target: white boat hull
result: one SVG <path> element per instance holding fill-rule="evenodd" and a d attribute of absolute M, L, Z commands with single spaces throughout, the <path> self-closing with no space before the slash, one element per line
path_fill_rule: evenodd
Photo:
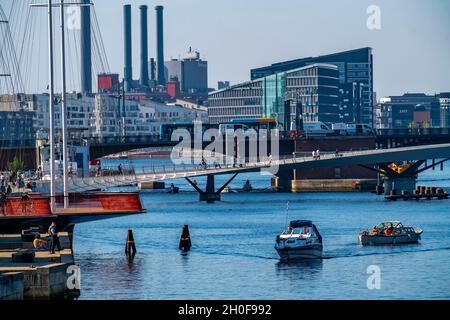
<path fill-rule="evenodd" d="M 377 245 L 396 244 L 400 244 L 417 243 L 421 239 L 421 235 L 416 233 L 416 234 L 401 235 L 395 236 L 396 235 L 391 236 L 377 235 L 373 236 L 365 235 L 359 235 L 359 240 L 362 245 Z"/>
<path fill-rule="evenodd" d="M 277 252 L 282 260 L 308 259 L 318 259 L 322 258 L 323 248 L 322 244 L 314 244 L 298 247 L 280 247 L 276 246 L 275 248 Z"/>

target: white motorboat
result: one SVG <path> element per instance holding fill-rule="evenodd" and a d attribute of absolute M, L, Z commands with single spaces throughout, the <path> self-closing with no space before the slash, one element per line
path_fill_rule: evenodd
<path fill-rule="evenodd" d="M 396 244 L 400 244 L 417 243 L 421 239 L 422 229 L 417 227 L 405 226 L 399 221 L 391 221 L 387 222 L 383 222 L 373 228 L 372 231 L 365 230 L 360 232 L 359 237 L 359 242 L 363 245 L 373 245 Z"/>
<path fill-rule="evenodd" d="M 307 259 L 316 259 L 322 257 L 323 248 L 321 235 L 315 225 L 310 220 L 297 220 L 295 221 L 291 221 L 288 229 L 276 237 L 276 241 L 275 248 L 281 259 L 282 260 Z"/>

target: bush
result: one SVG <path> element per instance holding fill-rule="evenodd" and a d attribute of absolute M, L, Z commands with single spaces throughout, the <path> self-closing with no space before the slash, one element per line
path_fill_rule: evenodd
<path fill-rule="evenodd" d="M 14 157 L 14 159 L 7 164 L 7 170 L 10 171 L 15 172 L 19 171 L 23 171 L 25 166 L 23 161 L 22 161 L 16 157 Z"/>

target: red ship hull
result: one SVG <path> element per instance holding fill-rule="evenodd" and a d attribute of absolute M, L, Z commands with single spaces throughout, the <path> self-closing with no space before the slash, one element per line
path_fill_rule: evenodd
<path fill-rule="evenodd" d="M 37 194 L 31 194 L 27 197 L 11 196 L 0 202 L 0 232 L 18 232 L 33 227 L 39 227 L 43 231 L 47 230 L 49 225 L 53 220 L 57 223 L 58 229 L 62 231 L 72 229 L 74 224 L 85 222 L 109 218 L 126 215 L 137 214 L 145 212 L 140 200 L 139 194 L 131 192 L 109 193 L 94 193 L 72 194 L 69 195 L 70 209 L 63 209 L 63 196 L 56 197 L 56 208 L 53 213 L 50 206 L 50 197 Z"/>

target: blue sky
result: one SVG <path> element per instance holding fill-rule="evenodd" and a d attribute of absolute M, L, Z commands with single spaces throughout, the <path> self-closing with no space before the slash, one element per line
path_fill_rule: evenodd
<path fill-rule="evenodd" d="M 450 1 L 446 0 L 293 0 L 170 0 L 150 1 L 94 0 L 111 71 L 123 73 L 122 18 L 122 4 L 129 3 L 133 5 L 133 71 L 136 79 L 139 74 L 139 14 L 138 5 L 145 4 L 149 6 L 149 44 L 150 56 L 155 56 L 155 24 L 154 5 L 163 5 L 165 22 L 165 59 L 182 57 L 189 46 L 200 51 L 203 58 L 209 61 L 209 86 L 216 87 L 218 80 L 227 80 L 236 83 L 248 80 L 250 76 L 250 69 L 285 60 L 369 46 L 374 49 L 374 66 L 375 88 L 378 96 L 420 91 L 430 93 L 450 90 L 450 21 Z M 366 12 L 368 5 L 377 5 L 381 10 L 381 30 L 369 30 L 366 25 L 368 16 Z M 5 5 L 12 0 L 0 0 Z"/>

